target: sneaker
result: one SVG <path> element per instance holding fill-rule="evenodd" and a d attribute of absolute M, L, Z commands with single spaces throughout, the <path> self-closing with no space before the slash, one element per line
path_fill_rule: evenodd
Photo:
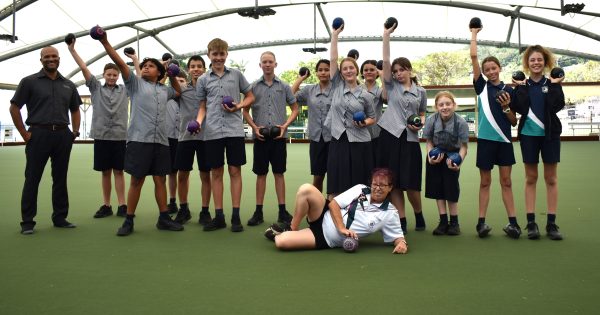
<path fill-rule="evenodd" d="M 27 226 L 23 226 L 21 227 L 21 231 L 20 233 L 24 235 L 30 235 L 34 233 L 34 228 L 32 227 Z"/>
<path fill-rule="evenodd" d="M 63 219 L 64 220 L 60 221 L 54 222 L 54 227 L 61 228 L 75 228 L 76 226 L 76 225 Z"/>
<path fill-rule="evenodd" d="M 189 210 L 190 209 L 185 209 L 181 208 L 178 212 L 174 220 L 175 222 L 180 224 L 182 225 L 184 224 L 192 218 L 191 214 Z"/>
<path fill-rule="evenodd" d="M 180 231 L 184 230 L 184 228 L 181 224 L 174 221 L 169 217 L 170 218 L 159 217 L 156 226 L 159 230 Z"/>
<path fill-rule="evenodd" d="M 260 212 L 255 211 L 250 219 L 248 220 L 247 225 L 250 226 L 256 226 L 264 222 L 263 216 L 262 212 L 258 213 Z"/>
<path fill-rule="evenodd" d="M 533 222 L 528 222 L 526 228 L 528 232 L 527 237 L 528 235 L 528 239 L 535 240 L 533 239 L 538 239 L 540 238 L 540 234 L 539 229 L 537 223 Z"/>
<path fill-rule="evenodd" d="M 559 228 L 555 223 L 551 223 L 546 225 L 547 236 L 552 240 L 562 240 L 563 238 L 562 234 L 559 232 Z"/>
<path fill-rule="evenodd" d="M 112 206 L 102 205 L 93 217 L 96 218 L 102 218 L 107 217 L 113 215 Z"/>
<path fill-rule="evenodd" d="M 286 231 L 290 231 L 291 229 L 289 225 L 280 225 L 276 223 L 275 223 L 270 226 L 270 227 L 266 229 L 264 234 L 266 238 L 272 241 L 274 241 L 275 237 L 276 236 Z"/>
<path fill-rule="evenodd" d="M 503 230 L 510 238 L 517 239 L 520 237 L 521 233 L 521 229 L 519 225 L 517 224 L 513 224 L 515 225 L 508 223 L 503 229 Z"/>
<path fill-rule="evenodd" d="M 435 229 L 434 228 L 433 235 L 445 235 L 447 232 L 449 227 L 448 223 L 441 223 L 441 221 Z"/>
<path fill-rule="evenodd" d="M 460 228 L 459 224 L 450 224 L 447 229 L 446 232 L 447 235 L 453 236 L 460 235 Z"/>
<path fill-rule="evenodd" d="M 277 222 L 280 223 L 290 224 L 293 218 L 293 216 L 288 212 L 286 211 L 282 213 L 281 212 L 279 213 Z"/>
<path fill-rule="evenodd" d="M 212 221 L 211 214 L 208 212 L 201 212 L 199 216 L 199 218 L 198 223 L 203 226 L 205 226 L 211 222 Z"/>
<path fill-rule="evenodd" d="M 217 216 L 211 220 L 209 223 L 204 226 L 203 230 L 206 231 L 214 231 L 220 229 L 226 228 L 227 227 L 224 216 Z"/>
<path fill-rule="evenodd" d="M 169 215 L 176 214 L 178 211 L 177 204 L 175 203 L 169 203 L 168 206 L 168 213 Z"/>
<path fill-rule="evenodd" d="M 123 204 L 118 207 L 116 215 L 120 217 L 126 217 L 127 213 L 127 205 Z"/>
<path fill-rule="evenodd" d="M 488 225 L 484 223 L 483 224 L 479 224 L 476 226 L 476 230 L 480 238 L 484 238 L 488 236 L 490 231 L 493 229 Z"/>
<path fill-rule="evenodd" d="M 235 218 L 232 218 L 231 221 L 231 228 L 230 228 L 232 232 L 241 232 L 245 229 L 244 228 L 239 217 Z"/>
<path fill-rule="evenodd" d="M 117 234 L 117 236 L 127 236 L 134 232 L 134 226 L 133 221 L 131 221 L 125 220 L 122 226 L 118 229 Z"/>

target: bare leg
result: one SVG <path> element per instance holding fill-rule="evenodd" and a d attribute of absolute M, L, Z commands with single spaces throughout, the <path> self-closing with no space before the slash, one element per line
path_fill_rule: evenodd
<path fill-rule="evenodd" d="M 211 177 L 210 172 L 204 172 L 200 171 L 201 187 L 201 197 L 202 207 L 209 207 L 211 195 Z"/>
<path fill-rule="evenodd" d="M 557 210 L 558 200 L 558 190 L 557 169 L 558 163 L 554 163 L 550 164 L 544 163 L 544 177 L 546 185 L 546 193 L 548 212 L 550 214 L 556 214 Z"/>
<path fill-rule="evenodd" d="M 228 169 L 230 177 L 230 185 L 231 185 L 230 189 L 232 201 L 232 207 L 239 208 L 240 206 L 242 190 L 242 183 L 241 166 L 228 166 Z"/>
<path fill-rule="evenodd" d="M 394 188 L 391 193 L 391 202 L 395 207 L 398 211 L 400 218 L 404 218 L 406 217 L 405 210 L 405 206 L 404 193 L 402 190 Z"/>
<path fill-rule="evenodd" d="M 166 181 L 166 177 L 164 176 L 153 176 L 153 180 L 155 185 L 155 196 L 156 202 L 160 212 L 166 212 L 168 211 L 167 204 L 167 196 Z"/>
<path fill-rule="evenodd" d="M 127 203 L 127 215 L 134 215 L 140 198 L 141 191 L 146 177 L 138 178 L 131 176 L 130 184 L 128 192 Z"/>
<path fill-rule="evenodd" d="M 413 208 L 415 214 L 423 212 L 422 211 L 422 205 L 420 191 L 412 190 L 407 190 L 406 194 L 410 203 Z"/>
<path fill-rule="evenodd" d="M 176 198 L 177 194 L 177 172 L 175 172 L 168 175 L 168 182 L 169 194 L 169 198 Z"/>
<path fill-rule="evenodd" d="M 118 205 L 122 205 L 126 204 L 125 195 L 125 185 L 124 172 L 121 170 L 113 170 L 114 180 L 115 189 L 118 201 Z"/>
<path fill-rule="evenodd" d="M 275 184 L 276 193 L 278 201 L 278 204 L 285 204 L 285 179 L 284 174 L 274 174 Z"/>
<path fill-rule="evenodd" d="M 267 175 L 257 175 L 256 182 L 256 204 L 259 205 L 263 205 L 264 203 L 264 197 L 266 189 L 266 181 Z"/>
<path fill-rule="evenodd" d="M 215 209 L 223 209 L 223 177 L 224 167 L 213 169 L 211 171 L 211 187 L 213 195 L 213 200 Z"/>
<path fill-rule="evenodd" d="M 480 176 L 479 199 L 479 218 L 486 218 L 487 210 L 489 205 L 490 193 L 490 187 L 492 179 L 491 178 L 491 170 L 484 170 L 480 169 Z"/>
<path fill-rule="evenodd" d="M 323 185 L 325 176 L 314 175 L 313 178 L 313 184 L 318 190 L 322 192 L 323 190 Z"/>
<path fill-rule="evenodd" d="M 111 192 L 112 188 L 111 183 L 111 171 L 110 169 L 108 170 L 102 171 L 101 180 L 103 199 L 104 205 L 109 206 L 110 206 L 111 202 Z"/>
<path fill-rule="evenodd" d="M 516 217 L 516 211 L 514 203 L 512 188 L 511 172 L 512 168 L 511 166 L 499 166 L 499 173 L 502 193 L 502 197 L 503 201 L 508 217 Z"/>
<path fill-rule="evenodd" d="M 187 204 L 188 202 L 189 188 L 189 176 L 190 172 L 188 171 L 178 171 L 177 176 L 177 182 L 178 189 L 177 191 L 179 199 L 180 204 Z"/>
<path fill-rule="evenodd" d="M 525 193 L 526 213 L 535 213 L 536 195 L 536 185 L 538 177 L 538 171 L 537 164 L 525 164 L 525 174 L 526 178 L 525 189 Z"/>
<path fill-rule="evenodd" d="M 308 217 L 308 220 L 312 222 L 319 218 L 325 204 L 325 199 L 319 190 L 311 184 L 304 184 L 300 186 L 296 195 L 295 207 L 293 217 L 291 224 L 291 228 L 293 231 L 297 231 L 301 222 L 304 217 Z"/>

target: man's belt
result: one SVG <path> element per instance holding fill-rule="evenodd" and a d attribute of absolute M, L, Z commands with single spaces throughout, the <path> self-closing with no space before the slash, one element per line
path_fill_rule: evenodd
<path fill-rule="evenodd" d="M 37 128 L 44 129 L 48 130 L 55 131 L 63 130 L 68 128 L 68 125 L 64 124 L 65 125 L 44 124 L 33 124 L 29 126 L 32 128 Z"/>

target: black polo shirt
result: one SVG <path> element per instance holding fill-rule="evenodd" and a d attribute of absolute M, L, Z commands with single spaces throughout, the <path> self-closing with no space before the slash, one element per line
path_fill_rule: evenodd
<path fill-rule="evenodd" d="M 39 124 L 68 125 L 70 121 L 68 111 L 77 111 L 82 102 L 74 83 L 63 77 L 59 72 L 57 79 L 53 80 L 48 77 L 43 70 L 39 72 L 23 78 L 19 84 L 11 102 L 15 104 L 20 108 L 26 105 L 28 113 L 25 123 L 28 125 Z"/>

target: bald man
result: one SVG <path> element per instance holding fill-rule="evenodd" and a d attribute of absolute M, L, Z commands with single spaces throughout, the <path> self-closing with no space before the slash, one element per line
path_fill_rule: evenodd
<path fill-rule="evenodd" d="M 53 208 L 52 219 L 53 225 L 58 228 L 74 228 L 75 225 L 67 221 L 68 209 L 67 173 L 71 149 L 74 139 L 79 136 L 80 118 L 79 106 L 82 102 L 75 85 L 69 80 L 63 77 L 58 71 L 60 60 L 59 54 L 56 48 L 49 46 L 42 49 L 40 60 L 42 68 L 39 72 L 26 77 L 21 80 L 11 101 L 10 112 L 13 122 L 26 144 L 25 153 L 26 160 L 25 179 L 22 193 L 21 206 L 22 219 L 21 226 L 21 235 L 33 234 L 35 223 L 34 218 L 37 213 L 37 198 L 39 185 L 47 160 L 51 159 L 53 185 L 52 190 L 52 204 Z M 27 109 L 26 130 L 21 113 L 21 109 L 25 104 Z M 71 121 L 72 131 L 67 127 Z"/>

